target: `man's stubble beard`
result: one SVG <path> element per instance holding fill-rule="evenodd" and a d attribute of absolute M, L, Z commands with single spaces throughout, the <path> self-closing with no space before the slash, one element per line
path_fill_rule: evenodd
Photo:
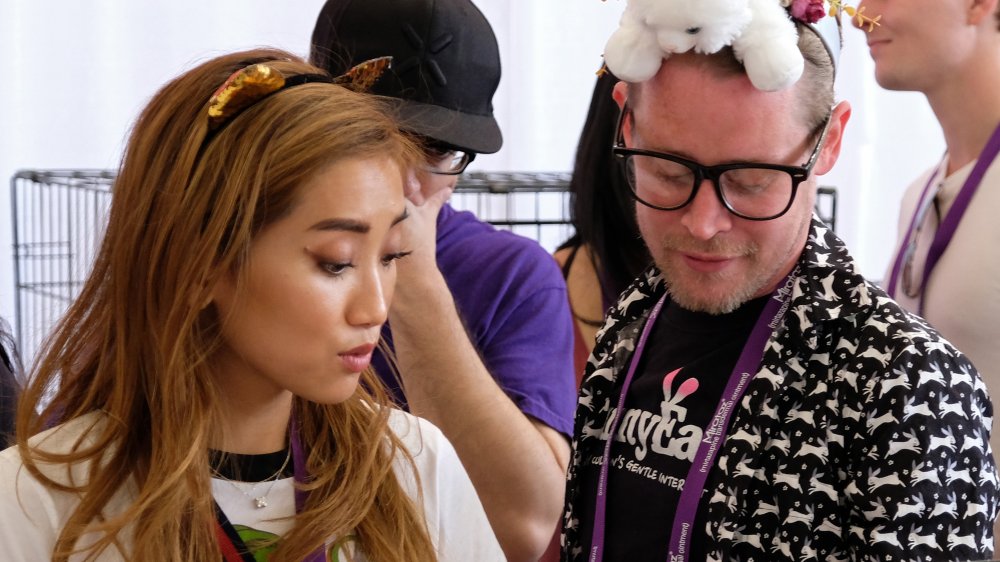
<path fill-rule="evenodd" d="M 784 252 L 775 263 L 762 265 L 759 261 L 761 248 L 754 242 L 732 243 L 716 238 L 706 242 L 698 242 L 682 236 L 668 236 L 661 240 L 655 261 L 662 272 L 666 287 L 671 299 L 682 307 L 691 311 L 719 315 L 731 313 L 747 302 L 759 296 L 776 276 L 789 252 Z M 740 277 L 728 272 L 699 274 L 688 269 L 683 264 L 675 271 L 666 257 L 668 255 L 680 260 L 678 252 L 692 252 L 716 255 L 736 256 L 750 264 L 749 269 L 742 272 Z"/>

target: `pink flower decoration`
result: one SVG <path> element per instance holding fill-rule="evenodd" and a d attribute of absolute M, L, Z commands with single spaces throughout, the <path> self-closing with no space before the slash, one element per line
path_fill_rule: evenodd
<path fill-rule="evenodd" d="M 826 12 L 823 0 L 792 0 L 791 9 L 791 16 L 795 19 L 805 23 L 815 23 L 825 16 Z"/>

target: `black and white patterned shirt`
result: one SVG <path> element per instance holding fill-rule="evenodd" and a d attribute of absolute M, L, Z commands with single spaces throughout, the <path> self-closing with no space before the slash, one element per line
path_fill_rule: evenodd
<path fill-rule="evenodd" d="M 842 241 L 815 217 L 793 281 L 790 305 L 766 345 L 762 361 L 737 411 L 711 477 L 705 535 L 708 561 L 928 561 L 985 559 L 993 555 L 992 523 L 998 512 L 998 475 L 988 443 L 993 411 L 984 385 L 969 360 L 919 318 L 906 312 L 882 291 L 859 275 Z M 575 506 L 594 501 L 595 489 L 580 489 L 578 476 L 581 460 L 601 454 L 607 417 L 612 412 L 638 336 L 651 309 L 666 290 L 658 270 L 653 266 L 629 288 L 607 318 L 585 372 L 577 411 L 564 517 L 562 561 L 585 560 Z"/>

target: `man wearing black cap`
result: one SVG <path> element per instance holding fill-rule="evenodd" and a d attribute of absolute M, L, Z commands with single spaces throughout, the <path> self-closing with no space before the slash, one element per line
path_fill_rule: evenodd
<path fill-rule="evenodd" d="M 787 14 L 772 0 L 777 22 L 794 31 L 779 51 L 799 54 L 798 67 L 775 83 L 748 62 L 751 50 L 779 46 L 778 33 L 710 53 L 659 51 L 631 66 L 612 64 L 617 43 L 610 40 L 604 54 L 610 70 L 623 79 L 613 93 L 622 111 L 613 153 L 623 162 L 640 232 L 656 263 L 629 287 L 609 314 L 585 372 L 576 418 L 562 545 L 563 562 L 977 560 L 993 556 L 992 527 L 999 501 L 996 469 L 988 444 L 993 413 L 984 384 L 967 358 L 860 274 L 842 241 L 814 215 L 817 178 L 835 165 L 851 110 L 846 101 L 834 102 L 834 70 L 840 42 L 837 5 L 811 0 L 791 3 Z M 703 22 L 726 19 L 716 3 L 703 2 Z"/>
<path fill-rule="evenodd" d="M 329 0 L 320 13 L 312 39 L 312 61 L 336 75 L 362 60 L 392 55 L 393 67 L 371 90 L 391 102 L 403 126 L 423 143 L 427 160 L 407 198 L 413 203 L 407 223 L 413 254 L 399 264 L 396 292 L 385 335 L 395 349 L 404 394 L 381 360 L 375 361 L 380 375 L 413 412 L 437 424 L 454 445 L 473 482 L 507 557 L 513 561 L 536 561 L 555 531 L 561 506 L 573 413 L 572 326 L 564 282 L 552 257 L 533 241 L 494 229 L 466 212 L 457 212 L 446 203 L 458 176 L 477 153 L 494 153 L 502 146 L 502 136 L 493 115 L 492 98 L 500 79 L 499 53 L 493 31 L 481 12 L 468 0 Z"/>

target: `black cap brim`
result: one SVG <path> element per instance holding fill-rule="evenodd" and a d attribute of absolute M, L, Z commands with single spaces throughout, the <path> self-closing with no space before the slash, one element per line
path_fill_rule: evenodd
<path fill-rule="evenodd" d="M 493 115 L 477 115 L 465 113 L 435 105 L 390 97 L 383 97 L 393 108 L 402 128 L 406 130 L 447 144 L 459 149 L 480 154 L 490 154 L 498 152 L 503 143 L 502 134 Z"/>

